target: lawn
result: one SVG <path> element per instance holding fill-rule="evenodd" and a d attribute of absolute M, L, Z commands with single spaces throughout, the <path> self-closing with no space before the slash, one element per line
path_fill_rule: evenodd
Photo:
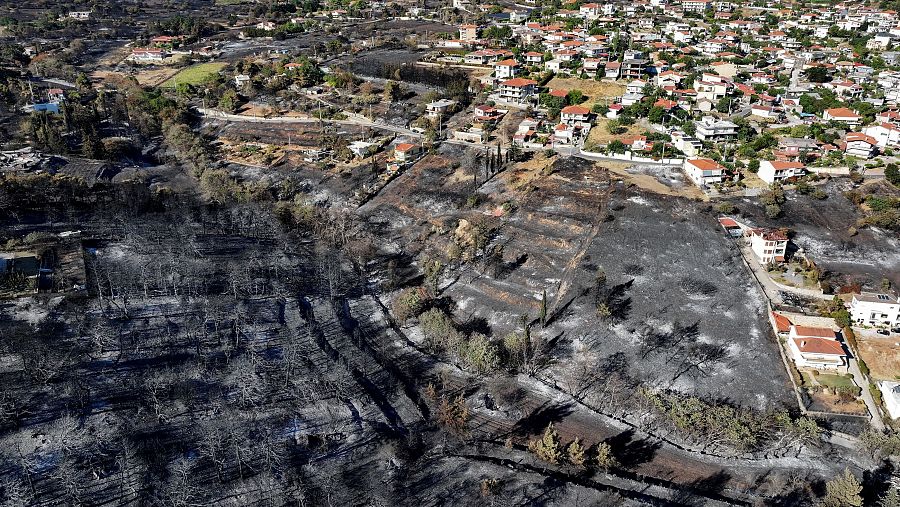
<path fill-rule="evenodd" d="M 196 85 L 202 83 L 209 77 L 217 73 L 224 68 L 227 64 L 223 62 L 210 62 L 193 65 L 180 70 L 177 74 L 165 81 L 161 86 L 166 87 L 173 87 L 179 83 L 184 83 L 192 85 Z"/>
<path fill-rule="evenodd" d="M 833 389 L 848 388 L 856 389 L 857 387 L 850 377 L 842 376 L 844 375 L 827 374 L 821 373 L 815 377 L 819 384 Z"/>

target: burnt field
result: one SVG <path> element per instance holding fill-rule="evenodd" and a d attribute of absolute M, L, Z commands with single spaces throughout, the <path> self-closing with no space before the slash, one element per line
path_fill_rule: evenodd
<path fill-rule="evenodd" d="M 843 282 L 860 284 L 871 289 L 879 288 L 882 278 L 889 278 L 896 287 L 900 282 L 900 240 L 896 232 L 870 227 L 859 227 L 857 222 L 862 215 L 855 205 L 843 195 L 853 187 L 846 181 L 831 181 L 823 187 L 829 196 L 821 201 L 798 193 L 790 193 L 784 206 L 782 217 L 774 220 L 766 217 L 764 210 L 757 200 L 745 199 L 736 203 L 739 213 L 749 219 L 755 226 L 786 227 L 795 231 L 794 242 L 806 251 L 818 265 Z"/>
<path fill-rule="evenodd" d="M 789 384 L 767 323 L 763 298 L 744 269 L 731 241 L 721 231 L 707 206 L 683 199 L 664 197 L 627 187 L 596 164 L 574 158 L 553 162 L 551 174 L 509 170 L 479 188 L 483 204 L 473 211 L 460 206 L 472 192 L 472 178 L 464 179 L 452 162 L 466 157 L 455 148 L 441 148 L 447 163 L 415 168 L 394 182 L 361 211 L 373 224 L 390 230 L 393 248 L 427 256 L 441 250 L 447 238 L 432 234 L 435 227 L 452 227 L 455 220 L 486 221 L 493 229 L 492 245 L 498 246 L 500 269 L 466 266 L 455 272 L 442 293 L 453 300 L 457 319 L 482 326 L 497 337 L 518 329 L 523 314 L 536 319 L 546 290 L 550 324 L 541 332 L 556 343 L 553 353 L 559 369 L 551 367 L 549 375 L 558 382 L 578 383 L 567 375 L 573 362 L 590 358 L 596 363 L 611 357 L 624 358 L 629 375 L 652 385 L 766 410 L 792 401 Z M 603 290 L 610 315 L 598 317 L 596 277 L 599 269 L 607 279 Z M 497 217 L 494 212 L 503 202 L 512 203 L 514 211 Z M 527 178 L 526 190 L 513 188 Z"/>

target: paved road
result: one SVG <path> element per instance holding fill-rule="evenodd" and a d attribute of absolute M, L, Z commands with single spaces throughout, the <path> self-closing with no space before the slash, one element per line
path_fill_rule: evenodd
<path fill-rule="evenodd" d="M 862 392 L 861 396 L 868 410 L 871 417 L 871 423 L 873 427 L 880 431 L 884 430 L 885 426 L 880 416 L 877 403 L 875 401 L 869 389 L 869 383 L 867 379 L 860 370 L 857 357 L 849 358 L 849 372 L 852 374 L 854 382 L 861 388 Z"/>

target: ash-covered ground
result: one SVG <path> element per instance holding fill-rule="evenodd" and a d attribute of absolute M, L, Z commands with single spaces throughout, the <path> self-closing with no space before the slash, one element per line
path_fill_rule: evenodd
<path fill-rule="evenodd" d="M 430 249 L 428 237 L 440 226 L 461 218 L 486 221 L 496 230 L 491 243 L 502 247 L 502 268 L 464 267 L 442 293 L 454 301 L 457 320 L 479 326 L 498 337 L 521 328 L 522 314 L 534 320 L 539 314 L 543 290 L 547 295 L 551 323 L 540 332 L 555 343 L 552 377 L 565 382 L 574 360 L 589 357 L 598 362 L 613 356 L 625 362 L 630 375 L 652 385 L 763 410 L 792 403 L 789 384 L 768 324 L 763 297 L 744 268 L 733 243 L 717 225 L 715 213 L 702 203 L 640 191 L 604 173 L 602 164 L 572 158 L 556 161 L 551 170 L 535 174 L 509 169 L 478 188 L 483 204 L 472 210 L 459 205 L 472 190 L 472 178 L 462 179 L 452 162 L 466 156 L 457 148 L 445 148 L 434 158 L 446 158 L 447 165 L 431 164 L 426 170 L 417 167 L 394 182 L 362 210 L 370 221 L 390 230 L 399 248 L 412 254 Z M 604 297 L 612 299 L 612 316 L 598 317 L 596 276 L 599 269 L 606 275 Z M 515 202 L 515 210 L 502 216 L 492 212 L 503 202 Z M 512 189 L 524 178 L 531 178 L 527 191 Z M 438 234 L 430 239 L 439 246 L 443 240 Z M 608 216 L 601 220 L 601 205 Z M 600 204 L 608 192 L 608 202 Z"/>
<path fill-rule="evenodd" d="M 783 206 L 782 216 L 776 219 L 768 219 L 757 199 L 744 199 L 736 202 L 740 214 L 757 226 L 772 227 L 786 227 L 796 232 L 792 239 L 798 247 L 803 248 L 820 267 L 851 283 L 859 283 L 871 290 L 879 289 L 882 278 L 889 278 L 894 286 L 900 285 L 900 235 L 893 231 L 871 227 L 861 227 L 857 222 L 862 216 L 857 206 L 843 194 L 854 188 L 847 180 L 833 180 L 822 187 L 828 194 L 827 199 L 821 200 L 794 192 L 789 192 L 787 201 Z"/>

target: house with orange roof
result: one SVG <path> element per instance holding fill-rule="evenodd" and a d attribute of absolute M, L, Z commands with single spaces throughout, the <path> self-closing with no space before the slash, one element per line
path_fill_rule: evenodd
<path fill-rule="evenodd" d="M 783 231 L 779 230 L 759 228 L 749 229 L 748 234 L 750 247 L 760 264 L 771 264 L 784 262 L 786 258 L 786 252 L 789 239 Z"/>
<path fill-rule="evenodd" d="M 407 163 L 412 161 L 421 154 L 422 150 L 421 146 L 409 143 L 399 143 L 394 148 L 394 160 L 399 163 Z"/>
<path fill-rule="evenodd" d="M 852 156 L 868 159 L 874 156 L 877 144 L 877 140 L 873 137 L 861 132 L 849 132 L 846 136 L 843 142 L 838 143 L 845 153 Z"/>
<path fill-rule="evenodd" d="M 570 105 L 563 108 L 560 113 L 560 118 L 561 122 L 567 125 L 578 125 L 584 127 L 590 127 L 590 120 L 591 110 L 585 107 L 577 105 Z"/>
<path fill-rule="evenodd" d="M 779 161 L 761 161 L 757 176 L 764 181 L 769 184 L 805 174 L 805 165 L 799 162 Z"/>
<path fill-rule="evenodd" d="M 789 349 L 797 367 L 819 370 L 846 372 L 848 367 L 847 354 L 842 345 L 836 338 L 835 332 L 829 328 L 825 328 L 791 325 L 787 340 Z"/>
<path fill-rule="evenodd" d="M 725 167 L 711 159 L 686 159 L 683 166 L 684 173 L 699 187 L 704 188 L 710 185 L 723 181 Z"/>
<path fill-rule="evenodd" d="M 531 79 L 519 78 L 515 78 L 504 81 L 499 84 L 498 95 L 501 100 L 522 104 L 532 99 L 536 94 L 537 86 L 537 82 Z"/>
<path fill-rule="evenodd" d="M 843 108 L 836 108 L 826 109 L 823 114 L 823 121 L 835 121 L 844 123 L 851 126 L 859 125 L 862 117 L 850 109 L 842 107 Z"/>
<path fill-rule="evenodd" d="M 520 65 L 515 59 L 505 59 L 494 64 L 495 76 L 498 79 L 509 79 L 514 78 Z"/>

